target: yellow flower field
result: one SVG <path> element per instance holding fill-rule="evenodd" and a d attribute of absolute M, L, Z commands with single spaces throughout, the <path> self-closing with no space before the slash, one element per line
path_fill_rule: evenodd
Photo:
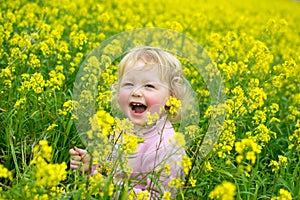
<path fill-rule="evenodd" d="M 121 45 L 112 40 L 110 44 L 105 43 L 117 35 L 140 28 L 161 28 L 183 34 L 203 48 L 211 60 L 211 65 L 206 66 L 206 70 L 212 74 L 206 75 L 213 79 L 216 75 L 213 66 L 220 72 L 226 97 L 217 106 L 213 106 L 212 92 L 202 74 L 189 58 L 194 58 L 193 49 L 186 48 L 188 58 L 178 56 L 184 66 L 184 72 L 197 96 L 196 105 L 199 109 L 195 126 L 187 126 L 178 123 L 178 130 L 184 130 L 176 135 L 176 140 L 186 147 L 188 154 L 180 164 L 184 167 L 185 181 L 173 179 L 168 185 L 178 189 L 177 199 L 270 199 L 274 200 L 293 199 L 300 199 L 300 2 L 291 0 L 262 0 L 242 1 L 233 0 L 219 1 L 193 0 L 181 1 L 177 0 L 158 1 L 114 0 L 110 1 L 90 0 L 34 1 L 17 0 L 13 1 L 1 1 L 0 30 L 0 199 L 111 199 L 116 190 L 120 192 L 120 199 L 148 199 L 149 191 L 144 191 L 135 196 L 128 186 L 120 187 L 113 184 L 112 163 L 107 162 L 101 166 L 103 173 L 92 176 L 68 169 L 69 151 L 75 145 L 83 148 L 88 147 L 95 160 L 104 161 L 109 155 L 108 139 L 111 132 L 124 133 L 127 144 L 119 144 L 124 149 L 124 153 L 134 152 L 140 139 L 132 133 L 132 127 L 128 121 L 117 118 L 111 102 L 112 95 L 111 86 L 117 79 L 117 67 L 122 52 Z M 216 144 L 205 153 L 201 148 L 207 144 L 203 139 L 210 128 L 210 121 L 224 115 L 221 122 L 222 129 L 216 131 Z M 76 109 L 89 107 L 89 103 L 95 101 L 96 113 L 76 127 L 76 120 L 82 116 L 77 116 Z M 101 45 L 106 45 L 106 51 L 120 56 L 114 60 L 107 56 L 89 57 L 90 53 Z M 77 101 L 75 91 L 78 75 L 83 70 L 87 76 L 82 76 L 82 81 L 88 89 L 81 92 L 82 101 Z M 170 98 L 171 114 L 175 114 L 180 106 L 188 106 Z M 171 192 L 161 193 L 161 199 L 172 199 Z M 185 143 L 184 135 L 194 139 Z M 88 131 L 81 131 L 80 126 L 88 126 Z M 166 175 L 170 170 L 168 166 L 164 166 Z M 154 120 L 155 116 L 149 116 L 149 121 Z M 129 173 L 130 169 L 124 168 L 124 172 Z M 97 91 L 96 97 L 92 91 Z"/>

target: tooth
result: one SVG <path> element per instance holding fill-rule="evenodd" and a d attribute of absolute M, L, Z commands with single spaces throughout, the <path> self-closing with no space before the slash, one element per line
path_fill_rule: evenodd
<path fill-rule="evenodd" d="M 143 105 L 139 103 L 132 103 L 132 105 L 137 106 Z"/>

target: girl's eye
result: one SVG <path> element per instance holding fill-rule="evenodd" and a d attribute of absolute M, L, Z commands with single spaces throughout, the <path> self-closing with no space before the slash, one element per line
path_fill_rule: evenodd
<path fill-rule="evenodd" d="M 155 88 L 155 86 L 151 84 L 146 84 L 145 87 L 148 88 Z"/>
<path fill-rule="evenodd" d="M 132 86 L 134 85 L 131 83 L 124 83 L 123 86 L 127 87 Z"/>

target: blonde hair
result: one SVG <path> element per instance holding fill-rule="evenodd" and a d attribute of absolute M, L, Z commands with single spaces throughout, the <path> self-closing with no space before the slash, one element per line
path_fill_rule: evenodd
<path fill-rule="evenodd" d="M 132 49 L 126 54 L 120 62 L 118 70 L 118 80 L 113 97 L 113 100 L 116 100 L 120 82 L 124 74 L 128 71 L 132 69 L 135 65 L 140 60 L 149 65 L 144 66 L 158 66 L 160 80 L 167 83 L 170 89 L 172 96 L 180 100 L 182 105 L 181 109 L 174 118 L 174 122 L 180 120 L 185 112 L 185 106 L 191 99 L 191 88 L 188 82 L 184 77 L 181 62 L 172 54 L 158 48 L 146 46 L 140 46 Z"/>

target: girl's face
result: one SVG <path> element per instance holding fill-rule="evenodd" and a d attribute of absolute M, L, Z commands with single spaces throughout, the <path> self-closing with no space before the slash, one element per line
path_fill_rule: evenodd
<path fill-rule="evenodd" d="M 126 72 L 123 76 L 120 81 L 119 92 L 119 97 L 118 101 L 121 108 L 124 113 L 134 124 L 138 126 L 142 126 L 146 124 L 147 120 L 147 112 L 150 112 L 150 114 L 156 113 L 160 114 L 160 108 L 165 106 L 166 101 L 170 96 L 170 91 L 166 83 L 162 82 L 159 77 L 158 67 L 154 65 L 152 69 L 143 70 L 145 63 L 142 61 L 138 61 L 132 69 Z"/>

